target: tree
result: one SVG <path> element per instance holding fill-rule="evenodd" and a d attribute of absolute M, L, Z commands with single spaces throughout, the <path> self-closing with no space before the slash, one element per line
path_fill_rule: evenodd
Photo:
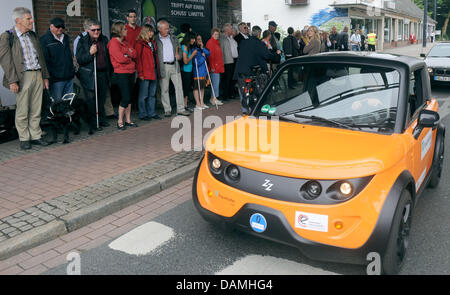
<path fill-rule="evenodd" d="M 442 37 L 446 36 L 449 23 L 450 19 L 450 0 L 437 0 L 437 17 L 436 21 L 438 21 L 438 23 L 437 27 L 438 29 L 441 25 L 442 27 Z M 433 18 L 434 4 L 434 0 L 427 0 L 429 1 L 428 8 L 428 15 Z M 414 2 L 419 8 L 423 9 L 424 7 L 424 1 L 426 0 L 414 0 Z"/>

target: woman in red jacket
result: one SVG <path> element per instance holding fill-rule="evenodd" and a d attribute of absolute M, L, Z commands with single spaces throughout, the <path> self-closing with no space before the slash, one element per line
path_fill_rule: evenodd
<path fill-rule="evenodd" d="M 108 46 L 111 62 L 113 66 L 116 80 L 121 92 L 121 100 L 119 108 L 119 114 L 117 126 L 119 130 L 124 130 L 126 126 L 133 127 L 137 127 L 137 125 L 131 121 L 131 94 L 134 83 L 134 77 L 136 70 L 136 65 L 134 61 L 136 57 L 136 51 L 128 46 L 125 40 L 127 33 L 125 24 L 121 22 L 116 22 L 111 27 L 111 34 L 112 38 L 108 44 Z M 123 120 L 124 114 L 126 118 L 126 122 L 124 124 Z"/>
<path fill-rule="evenodd" d="M 148 24 L 143 25 L 135 46 L 137 54 L 137 67 L 138 77 L 140 80 L 138 104 L 139 102 L 139 118 L 142 120 L 148 121 L 152 119 L 161 119 L 155 112 L 156 93 L 159 69 L 156 41 L 153 39 L 154 35 L 154 28 Z"/>
<path fill-rule="evenodd" d="M 220 30 L 217 28 L 213 28 L 211 32 L 211 39 L 207 42 L 206 47 L 210 52 L 210 55 L 208 59 L 208 63 L 211 79 L 211 85 L 213 89 L 210 102 L 211 104 L 221 105 L 223 104 L 219 99 L 218 101 L 219 94 L 220 74 L 224 73 L 224 68 L 223 53 L 221 49 L 219 40 L 220 34 Z"/>

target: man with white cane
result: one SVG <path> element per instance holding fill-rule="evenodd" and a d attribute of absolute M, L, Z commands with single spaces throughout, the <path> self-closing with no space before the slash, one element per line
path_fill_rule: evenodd
<path fill-rule="evenodd" d="M 87 35 L 82 37 L 77 45 L 76 56 L 78 62 L 80 66 L 79 73 L 79 78 L 85 94 L 85 100 L 88 106 L 90 121 L 89 123 L 92 130 L 101 130 L 101 127 L 106 127 L 110 125 L 106 120 L 104 106 L 107 88 L 109 83 L 111 68 L 109 53 L 107 48 L 108 40 L 101 32 L 100 24 L 97 21 L 93 20 L 89 22 L 89 30 Z"/>

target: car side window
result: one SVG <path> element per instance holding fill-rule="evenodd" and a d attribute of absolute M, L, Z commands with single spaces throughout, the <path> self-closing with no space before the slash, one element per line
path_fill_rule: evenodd
<path fill-rule="evenodd" d="M 424 103 L 423 90 L 421 70 L 417 70 L 410 73 L 410 80 L 408 100 L 408 108 L 407 125 L 409 125 L 417 118 L 418 114 L 422 108 Z"/>

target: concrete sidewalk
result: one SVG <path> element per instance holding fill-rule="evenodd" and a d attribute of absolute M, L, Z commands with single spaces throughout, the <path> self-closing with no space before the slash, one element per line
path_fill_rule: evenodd
<path fill-rule="evenodd" d="M 68 145 L 58 145 L 35 149 L 29 152 L 18 151 L 18 143 L 14 142 L 0 145 L 0 178 L 0 260 L 4 259 L 87 225 L 191 177 L 201 156 L 201 151 L 191 151 L 175 152 L 171 146 L 172 135 L 179 130 L 170 128 L 173 118 L 157 121 L 153 121 L 140 127 L 121 131 L 111 128 L 92 137 L 82 135 L 81 139 Z M 223 105 L 217 110 L 213 107 L 202 112 L 203 118 L 208 115 L 220 116 L 225 123 L 225 116 L 236 116 L 240 114 L 240 106 L 237 100 Z M 194 120 L 193 113 L 190 117 L 191 124 Z M 203 135 L 210 130 L 205 128 Z"/>
<path fill-rule="evenodd" d="M 427 54 L 431 49 L 432 47 L 438 43 L 439 42 L 431 43 L 427 42 L 427 47 L 425 48 L 424 49 L 422 43 L 418 44 L 410 45 L 394 48 L 383 50 L 383 53 L 389 53 L 393 54 L 404 55 L 420 58 L 420 54 L 423 53 Z"/>

